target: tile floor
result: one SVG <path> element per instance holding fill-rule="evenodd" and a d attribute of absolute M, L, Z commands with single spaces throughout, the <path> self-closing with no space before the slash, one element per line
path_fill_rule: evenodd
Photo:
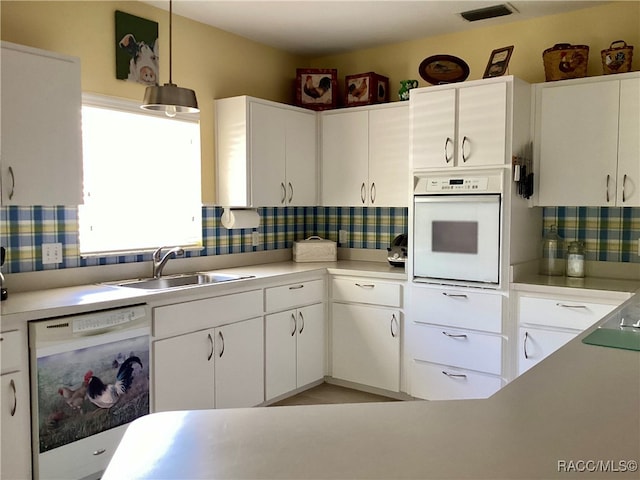
<path fill-rule="evenodd" d="M 397 401 L 396 399 L 351 389 L 327 383 L 324 383 L 293 396 L 282 400 L 271 405 L 272 406 L 309 405 L 322 404 L 354 403 L 375 402 L 382 402 Z"/>

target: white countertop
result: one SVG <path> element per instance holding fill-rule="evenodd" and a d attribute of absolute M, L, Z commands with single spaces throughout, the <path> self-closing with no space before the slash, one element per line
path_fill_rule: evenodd
<path fill-rule="evenodd" d="M 443 478 L 504 479 L 531 478 L 638 478 L 637 463 L 640 459 L 640 352 L 585 345 L 580 341 L 594 326 L 486 400 L 427 401 L 168 412 L 152 414 L 134 421 L 128 429 L 105 474 L 103 480 L 138 479 L 252 478 L 259 479 L 292 478 L 355 479 Z"/>

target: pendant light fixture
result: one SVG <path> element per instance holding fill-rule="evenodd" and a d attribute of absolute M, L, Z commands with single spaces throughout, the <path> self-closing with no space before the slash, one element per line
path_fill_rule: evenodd
<path fill-rule="evenodd" d="M 146 110 L 164 111 L 167 116 L 173 117 L 178 113 L 195 113 L 199 112 L 196 96 L 194 90 L 179 87 L 172 82 L 172 0 L 169 1 L 169 82 L 161 86 L 150 86 L 146 88 L 143 103 L 140 107 Z"/>

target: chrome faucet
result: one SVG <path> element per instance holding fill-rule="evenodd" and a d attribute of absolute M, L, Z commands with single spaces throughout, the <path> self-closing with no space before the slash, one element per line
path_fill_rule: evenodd
<path fill-rule="evenodd" d="M 162 257 L 162 250 L 168 247 L 161 247 L 153 252 L 153 278 L 160 278 L 163 269 L 169 259 L 184 255 L 184 249 L 181 247 L 173 247 L 166 253 Z"/>

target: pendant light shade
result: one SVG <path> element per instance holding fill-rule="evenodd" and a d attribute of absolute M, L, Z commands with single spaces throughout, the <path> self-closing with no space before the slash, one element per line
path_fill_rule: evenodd
<path fill-rule="evenodd" d="M 160 111 L 164 111 L 166 115 L 172 117 L 179 113 L 195 113 L 199 112 L 196 96 L 193 90 L 179 87 L 172 82 L 172 1 L 170 0 L 169 5 L 170 16 L 169 23 L 169 82 L 161 86 L 147 86 L 141 108 L 147 110 Z"/>

